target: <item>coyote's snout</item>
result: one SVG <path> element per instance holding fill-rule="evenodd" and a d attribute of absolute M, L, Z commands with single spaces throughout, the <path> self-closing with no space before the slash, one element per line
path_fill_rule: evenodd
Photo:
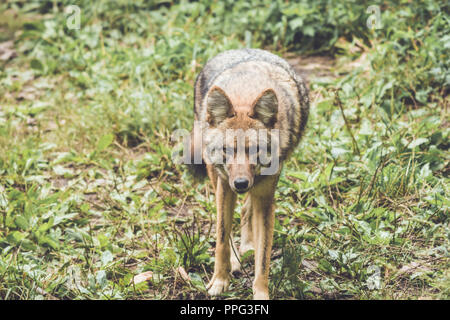
<path fill-rule="evenodd" d="M 199 128 L 194 127 L 191 149 L 192 154 L 200 154 L 215 191 L 217 208 L 217 235 L 214 274 L 208 286 L 210 295 L 217 295 L 227 289 L 231 271 L 236 271 L 240 268 L 239 260 L 230 246 L 234 246 L 231 235 L 232 218 L 238 193 L 247 193 L 241 219 L 241 242 L 239 250 L 241 254 L 250 249 L 255 249 L 255 277 L 253 288 L 255 299 L 269 299 L 268 280 L 274 221 L 274 194 L 283 162 L 290 154 L 299 141 L 306 125 L 309 107 L 308 93 L 304 83 L 286 61 L 266 51 L 253 49 L 227 51 L 210 60 L 197 77 L 194 94 L 194 108 L 196 124 Z"/>

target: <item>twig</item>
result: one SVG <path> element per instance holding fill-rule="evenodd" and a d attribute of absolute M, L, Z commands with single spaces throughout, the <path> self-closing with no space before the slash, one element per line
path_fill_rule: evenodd
<path fill-rule="evenodd" d="M 251 283 L 251 279 L 250 276 L 242 264 L 239 256 L 236 251 L 233 241 L 230 234 L 230 237 L 229 237 L 231 248 L 233 249 L 233 253 L 237 259 L 241 267 L 241 268 L 244 272 L 246 276 L 248 281 Z"/>
<path fill-rule="evenodd" d="M 345 115 L 343 108 L 342 103 L 339 97 L 339 91 L 340 89 L 339 88 L 334 90 L 335 96 L 335 100 L 337 103 L 341 111 L 341 113 L 345 122 L 346 127 L 352 139 L 353 143 L 354 151 L 356 150 L 356 151 L 359 157 L 360 155 L 360 151 L 358 145 L 354 136 L 351 130 L 350 125 Z"/>

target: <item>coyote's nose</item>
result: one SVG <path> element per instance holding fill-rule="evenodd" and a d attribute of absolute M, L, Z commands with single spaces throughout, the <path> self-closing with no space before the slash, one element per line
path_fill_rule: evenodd
<path fill-rule="evenodd" d="M 249 181 L 245 178 L 236 178 L 234 181 L 234 185 L 237 191 L 244 191 L 248 188 L 249 184 Z"/>

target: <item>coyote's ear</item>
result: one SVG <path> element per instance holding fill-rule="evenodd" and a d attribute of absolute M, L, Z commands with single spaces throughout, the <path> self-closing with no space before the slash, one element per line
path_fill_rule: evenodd
<path fill-rule="evenodd" d="M 267 127 L 273 127 L 276 121 L 278 110 L 278 101 L 277 97 L 275 93 L 272 89 L 268 89 L 263 92 L 259 98 L 255 101 L 251 117 L 260 121 Z"/>
<path fill-rule="evenodd" d="M 226 119 L 233 116 L 234 114 L 232 105 L 229 99 L 224 91 L 218 87 L 213 87 L 208 95 L 207 102 L 207 120 L 210 125 L 214 127 L 218 125 Z"/>

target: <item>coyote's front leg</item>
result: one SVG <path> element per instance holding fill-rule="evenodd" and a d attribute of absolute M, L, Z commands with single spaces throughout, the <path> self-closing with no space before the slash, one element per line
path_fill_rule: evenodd
<path fill-rule="evenodd" d="M 276 185 L 278 180 L 278 176 L 271 176 L 262 184 L 251 193 L 251 197 L 253 212 L 253 217 L 252 221 L 253 227 L 253 241 L 255 248 L 255 279 L 253 285 L 253 296 L 255 300 L 265 299 L 263 300 L 269 299 L 268 288 L 268 281 L 270 265 L 270 261 L 273 237 L 274 223 L 274 196 Z"/>
<path fill-rule="evenodd" d="M 230 236 L 232 224 L 232 220 L 236 199 L 236 195 L 230 188 L 229 184 L 220 177 L 217 180 L 216 194 L 217 214 L 216 241 L 214 275 L 207 287 L 209 295 L 218 295 L 228 289 L 231 268 L 230 259 Z"/>
<path fill-rule="evenodd" d="M 242 208 L 241 215 L 241 237 L 240 252 L 241 256 L 250 250 L 254 250 L 253 241 L 253 234 L 252 217 L 253 215 L 252 200 L 250 195 L 248 195 Z"/>

